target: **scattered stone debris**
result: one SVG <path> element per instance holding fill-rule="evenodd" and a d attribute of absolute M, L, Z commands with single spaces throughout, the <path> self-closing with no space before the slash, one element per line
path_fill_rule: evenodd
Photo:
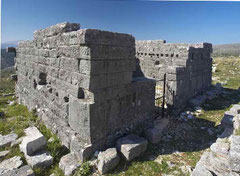
<path fill-rule="evenodd" d="M 68 176 L 74 173 L 75 170 L 81 165 L 80 162 L 79 163 L 74 154 L 75 153 L 70 153 L 66 155 L 61 158 L 59 163 L 59 167 L 63 172 L 66 175 L 64 176 Z"/>
<path fill-rule="evenodd" d="M 25 129 L 25 133 L 26 135 L 23 139 L 21 144 L 19 146 L 21 151 L 23 152 L 27 162 L 33 168 L 37 168 L 39 167 L 44 168 L 50 166 L 53 162 L 53 157 L 46 151 L 44 149 L 46 145 L 46 140 L 45 138 L 35 126 Z"/>
<path fill-rule="evenodd" d="M 119 151 L 123 154 L 125 158 L 129 161 L 137 157 L 146 151 L 148 143 L 147 140 L 141 137 L 131 134 L 127 136 L 119 139 L 117 142 L 116 146 L 118 150 Z"/>
<path fill-rule="evenodd" d="M 104 151 L 99 153 L 98 158 L 98 162 L 97 166 L 98 170 L 101 174 L 105 174 L 107 173 L 113 169 L 117 166 L 120 160 L 120 156 L 119 158 L 116 148 L 110 148 Z"/>
<path fill-rule="evenodd" d="M 235 130 L 235 127 L 240 127 L 237 125 L 235 125 L 235 123 L 239 123 L 240 119 L 239 113 L 240 111 L 240 106 L 238 105 L 234 105 L 230 110 L 230 111 L 225 112 L 224 117 L 221 122 L 222 126 L 224 126 L 225 130 L 224 131 L 219 137 L 216 142 L 211 145 L 210 150 L 209 152 L 204 152 L 200 160 L 197 164 L 193 172 L 192 171 L 192 176 L 203 176 L 207 175 L 211 176 L 218 175 L 239 175 L 240 169 L 240 137 L 238 133 L 239 128 Z"/>
<path fill-rule="evenodd" d="M 8 172 L 7 172 L 5 176 L 33 176 L 35 175 L 33 171 L 29 165 L 26 165 L 19 168 L 20 169 L 15 169 Z"/>
<path fill-rule="evenodd" d="M 0 135 L 0 148 L 3 147 L 4 147 L 11 144 L 13 142 L 18 138 L 18 135 L 14 133 L 10 134 L 3 136 Z"/>
<path fill-rule="evenodd" d="M 13 157 L 8 159 L 1 162 L 0 165 L 0 175 L 5 175 L 3 174 L 7 175 L 7 173 L 15 169 L 18 169 L 23 163 L 20 156 L 15 156 Z"/>

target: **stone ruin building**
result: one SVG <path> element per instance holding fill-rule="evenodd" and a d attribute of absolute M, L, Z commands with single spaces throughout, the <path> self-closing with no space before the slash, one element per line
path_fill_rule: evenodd
<path fill-rule="evenodd" d="M 167 43 L 163 40 L 158 40 L 154 41 L 136 41 L 136 47 L 137 69 L 134 76 L 138 77 L 142 76 L 150 78 L 156 80 L 157 85 L 156 88 L 161 92 L 163 86 L 164 74 L 166 74 L 166 97 L 167 103 L 175 112 L 179 112 L 187 103 L 188 100 L 201 92 L 205 90 L 211 85 L 212 75 L 212 61 L 211 57 L 212 49 L 212 45 L 208 43 L 196 44 L 173 44 Z"/>
<path fill-rule="evenodd" d="M 131 35 L 91 29 L 80 29 L 80 24 L 70 23 L 61 23 L 35 32 L 33 40 L 20 43 L 16 51 L 16 70 L 18 77 L 16 88 L 16 94 L 20 103 L 25 105 L 30 109 L 36 109 L 39 116 L 42 120 L 62 141 L 65 146 L 75 153 L 79 160 L 83 160 L 89 157 L 94 151 L 103 149 L 114 144 L 119 137 L 134 131 L 139 132 L 150 125 L 156 113 L 155 100 L 155 87 L 162 86 L 163 74 L 167 73 L 167 104 L 177 109 L 186 104 L 187 100 L 206 88 L 211 84 L 211 60 L 210 55 L 212 48 L 211 44 L 198 44 L 194 45 L 182 44 L 167 44 L 163 41 L 139 41 L 135 42 L 135 38 Z"/>

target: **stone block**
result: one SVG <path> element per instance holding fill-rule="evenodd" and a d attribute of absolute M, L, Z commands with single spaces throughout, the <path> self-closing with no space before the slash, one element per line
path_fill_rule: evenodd
<path fill-rule="evenodd" d="M 76 132 L 80 134 L 83 139 L 88 140 L 89 140 L 90 136 L 90 106 L 88 102 L 83 100 L 80 100 L 72 96 L 70 96 L 69 105 L 69 118 L 68 122 L 71 128 Z"/>
<path fill-rule="evenodd" d="M 25 155 L 26 160 L 29 165 L 33 168 L 45 168 L 50 166 L 51 164 L 52 166 L 53 161 L 53 157 L 47 152 L 43 150 L 41 151 L 40 151 L 31 156 L 26 154 Z"/>
<path fill-rule="evenodd" d="M 36 127 L 30 127 L 26 129 L 25 130 L 26 135 L 23 139 L 21 145 L 20 143 L 20 148 L 22 152 L 27 155 L 31 155 L 43 149 L 46 145 L 46 140 L 45 138 L 39 131 Z"/>
<path fill-rule="evenodd" d="M 94 29 L 84 29 L 79 31 L 80 34 L 81 32 L 82 40 L 80 40 L 80 43 L 83 44 L 105 45 L 122 46 L 126 47 L 130 46 L 131 47 L 135 45 L 135 38 L 129 34 L 115 33 L 107 31 L 98 30 Z"/>
<path fill-rule="evenodd" d="M 117 141 L 116 146 L 119 152 L 120 151 L 122 153 L 125 158 L 129 161 L 139 156 L 146 151 L 148 143 L 147 140 L 141 137 L 134 135 L 131 134 L 127 136 L 119 139 Z"/>
<path fill-rule="evenodd" d="M 5 175 L 10 171 L 10 172 L 14 170 L 19 168 L 23 163 L 20 156 L 15 156 L 13 157 L 8 159 L 1 162 L 0 165 L 0 175 L 4 176 Z"/>
<path fill-rule="evenodd" d="M 0 135 L 0 148 L 3 147 L 4 147 L 11 144 L 13 142 L 18 138 L 18 135 L 14 133 L 13 134 L 9 134 L 4 136 Z"/>
<path fill-rule="evenodd" d="M 65 155 L 61 158 L 59 163 L 59 167 L 63 172 L 65 176 L 68 176 L 74 173 L 75 170 L 81 165 L 79 161 L 76 160 L 78 159 L 76 159 L 74 154 L 72 153 L 68 153 L 70 154 Z"/>
<path fill-rule="evenodd" d="M 118 156 L 116 148 L 110 148 L 104 151 L 99 153 L 98 158 L 98 162 L 97 167 L 99 171 L 101 174 L 105 174 L 112 170 L 113 169 L 117 166 L 120 160 L 120 157 Z"/>
<path fill-rule="evenodd" d="M 34 39 L 44 38 L 56 35 L 67 32 L 76 31 L 80 29 L 80 24 L 74 23 L 64 22 L 66 23 L 60 23 L 56 25 L 52 26 L 49 27 L 44 29 L 35 31 L 34 34 Z"/>
<path fill-rule="evenodd" d="M 16 175 L 13 176 L 34 176 L 35 175 L 32 169 L 29 165 L 26 165 L 21 167 L 16 171 Z"/>

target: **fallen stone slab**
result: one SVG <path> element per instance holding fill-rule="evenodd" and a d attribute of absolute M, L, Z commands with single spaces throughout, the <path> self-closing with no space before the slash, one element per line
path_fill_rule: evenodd
<path fill-rule="evenodd" d="M 97 166 L 98 170 L 101 174 L 105 174 L 107 173 L 113 169 L 117 166 L 120 160 L 120 156 L 119 158 L 116 148 L 110 148 L 104 151 L 99 153 L 98 158 L 98 162 Z"/>
<path fill-rule="evenodd" d="M 25 153 L 25 157 L 28 164 L 33 168 L 45 168 L 49 166 L 53 163 L 53 157 L 47 152 L 43 150 L 37 153 L 32 156 L 26 155 Z"/>
<path fill-rule="evenodd" d="M 74 155 L 74 153 L 70 153 L 66 155 L 61 158 L 59 163 L 59 167 L 63 172 L 65 176 L 68 176 L 74 173 L 75 170 L 81 165 L 79 161 L 78 163 L 78 161 Z"/>
<path fill-rule="evenodd" d="M 32 169 L 29 165 L 27 165 L 20 167 L 17 171 L 16 176 L 34 176 L 34 173 Z"/>
<path fill-rule="evenodd" d="M 203 166 L 202 165 L 198 165 L 191 174 L 191 176 L 214 176 L 214 174 Z"/>
<path fill-rule="evenodd" d="M 127 136 L 119 139 L 117 142 L 116 146 L 118 151 L 120 151 L 128 161 L 129 161 L 137 157 L 146 151 L 148 143 L 147 140 L 141 137 L 131 134 Z"/>
<path fill-rule="evenodd" d="M 18 135 L 14 133 L 10 134 L 4 136 L 0 136 L 0 148 L 3 147 L 4 147 L 11 144 L 13 142 L 18 138 Z"/>
<path fill-rule="evenodd" d="M 15 169 L 18 169 L 23 163 L 20 156 L 15 156 L 13 157 L 8 159 L 1 162 L 0 165 L 0 175 L 5 175 L 6 173 Z"/>
<path fill-rule="evenodd" d="M 0 159 L 1 159 L 6 156 L 9 152 L 8 150 L 4 151 L 1 151 L 0 154 Z"/>
<path fill-rule="evenodd" d="M 210 152 L 204 152 L 202 156 L 201 157 L 201 158 L 198 163 L 197 163 L 195 168 L 191 174 L 191 176 L 215 176 L 209 169 L 209 168 L 211 165 L 209 162 Z"/>
<path fill-rule="evenodd" d="M 29 165 L 26 165 L 19 168 L 20 169 L 15 169 L 7 172 L 7 173 L 4 174 L 4 176 L 33 176 L 35 175 L 33 171 Z"/>
<path fill-rule="evenodd" d="M 25 130 L 26 135 L 23 139 L 21 144 L 20 145 L 20 150 L 27 155 L 31 155 L 45 148 L 46 144 L 46 140 L 45 138 L 39 130 L 35 127 L 30 127 L 26 129 Z"/>

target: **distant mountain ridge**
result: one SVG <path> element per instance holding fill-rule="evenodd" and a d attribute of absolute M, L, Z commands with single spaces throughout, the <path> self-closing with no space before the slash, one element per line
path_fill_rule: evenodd
<path fill-rule="evenodd" d="M 13 53 L 8 53 L 7 54 L 6 49 L 1 49 L 1 69 L 5 69 L 11 67 L 15 66 L 14 65 L 14 60 L 15 54 Z"/>
<path fill-rule="evenodd" d="M 21 41 L 19 40 L 14 41 L 4 42 L 3 42 L 1 46 L 1 49 L 4 49 L 8 47 L 17 47 L 19 42 Z"/>
<path fill-rule="evenodd" d="M 213 56 L 240 56 L 240 43 L 233 43 L 235 44 L 230 44 L 214 45 L 213 48 Z"/>

